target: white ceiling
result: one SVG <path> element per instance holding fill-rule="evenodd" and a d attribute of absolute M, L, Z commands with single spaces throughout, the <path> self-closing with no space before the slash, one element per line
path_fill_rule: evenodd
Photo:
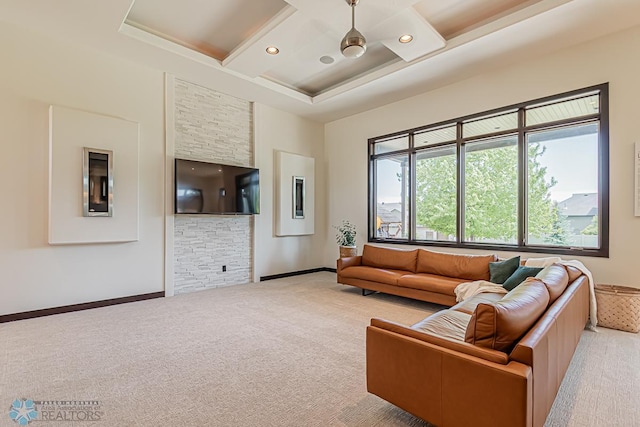
<path fill-rule="evenodd" d="M 177 76 L 247 100 L 259 102 L 323 122 L 334 120 L 392 102 L 500 67 L 579 43 L 640 24 L 640 0 L 361 0 L 355 10 L 356 27 L 367 38 L 368 50 L 361 58 L 349 59 L 341 56 L 339 43 L 351 25 L 351 11 L 345 0 L 58 0 L 0 0 L 0 21 L 33 29 L 49 36 L 71 39 L 96 49 L 166 71 Z M 398 43 L 398 36 L 411 33 L 415 39 L 407 45 Z M 265 47 L 276 45 L 281 50 L 277 56 L 267 55 Z M 330 65 L 320 62 L 321 56 L 329 56 L 335 60 Z"/>

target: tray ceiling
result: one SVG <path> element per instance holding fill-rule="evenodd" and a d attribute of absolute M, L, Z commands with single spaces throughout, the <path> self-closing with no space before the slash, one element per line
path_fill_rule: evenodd
<path fill-rule="evenodd" d="M 438 0 L 361 0 L 355 8 L 356 27 L 367 39 L 368 50 L 361 58 L 345 58 L 340 51 L 340 41 L 351 26 L 351 9 L 345 0 L 219 0 L 214 2 L 202 0 L 135 0 L 124 23 L 151 35 L 145 41 L 152 43 L 158 38 L 211 57 L 225 70 L 243 75 L 247 78 L 265 80 L 303 95 L 314 97 L 358 79 L 370 81 L 407 66 L 412 62 L 445 48 L 449 39 L 476 27 L 538 2 L 517 0 L 452 0 L 445 2 Z M 411 43 L 400 43 L 399 37 L 405 34 L 413 35 Z M 265 49 L 270 46 L 278 47 L 279 55 L 269 55 Z"/>

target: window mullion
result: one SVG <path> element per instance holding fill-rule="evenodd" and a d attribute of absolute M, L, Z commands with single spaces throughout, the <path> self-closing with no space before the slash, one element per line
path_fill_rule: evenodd
<path fill-rule="evenodd" d="M 464 211 L 465 206 L 464 201 L 465 176 L 464 175 L 465 168 L 464 167 L 465 162 L 463 138 L 463 122 L 458 122 L 456 127 L 457 139 L 456 144 L 457 166 L 457 175 L 456 179 L 457 183 L 457 197 L 456 210 L 457 208 L 456 217 L 457 218 L 456 225 L 457 235 L 456 242 L 460 244 L 464 241 L 464 222 L 465 218 Z"/>
<path fill-rule="evenodd" d="M 369 195 L 368 199 L 369 209 L 368 229 L 368 239 L 375 238 L 376 236 L 376 224 L 377 208 L 376 204 L 377 200 L 377 190 L 376 161 L 373 156 L 374 150 L 374 143 L 372 139 L 369 140 L 369 144 L 368 178 Z"/>
<path fill-rule="evenodd" d="M 598 179 L 600 196 L 599 199 L 599 249 L 608 255 L 609 251 L 609 235 L 610 195 L 609 142 L 609 92 L 608 85 L 603 85 L 600 94 L 600 122 L 598 146 L 599 159 L 598 164 Z"/>
<path fill-rule="evenodd" d="M 525 136 L 525 108 L 519 108 L 518 113 L 518 187 L 517 236 L 518 246 L 524 246 L 526 242 L 525 236 L 527 231 L 526 227 L 527 211 L 527 179 L 528 151 Z"/>
<path fill-rule="evenodd" d="M 417 196 L 416 191 L 417 187 L 416 182 L 416 154 L 414 144 L 414 133 L 409 133 L 409 145 L 410 149 L 409 158 L 409 187 L 408 191 L 409 201 L 408 230 L 407 239 L 414 242 L 416 234 L 416 198 Z"/>

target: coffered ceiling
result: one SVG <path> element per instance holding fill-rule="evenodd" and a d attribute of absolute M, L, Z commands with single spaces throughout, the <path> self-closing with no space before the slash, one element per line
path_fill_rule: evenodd
<path fill-rule="evenodd" d="M 444 48 L 449 40 L 472 29 L 541 2 L 517 0 L 360 0 L 355 8 L 356 28 L 367 38 L 367 52 L 359 58 L 346 58 L 340 51 L 340 41 L 351 26 L 351 7 L 346 0 L 227 0 L 217 1 L 189 0 L 175 1 L 135 0 L 125 20 L 125 31 L 154 45 L 165 46 L 167 41 L 213 58 L 224 70 L 241 74 L 247 78 L 279 85 L 284 93 L 293 91 L 319 101 L 343 92 L 347 83 L 364 83 L 392 73 Z M 408 43 L 401 43 L 399 37 L 409 34 L 413 39 Z M 279 54 L 271 55 L 265 50 L 269 47 L 276 47 Z"/>
<path fill-rule="evenodd" d="M 496 68 L 569 46 L 640 24 L 640 0 L 360 0 L 355 9 L 355 26 L 367 39 L 367 51 L 360 58 L 345 58 L 340 51 L 340 42 L 351 26 L 351 9 L 346 0 L 55 0 L 0 0 L 0 21 L 28 27 L 54 37 L 62 37 L 169 72 L 178 76 L 248 100 L 261 102 L 320 121 L 329 121 L 394 101 Z M 400 43 L 399 37 L 406 34 L 414 36 L 410 43 Z M 271 45 L 280 52 L 272 56 L 265 51 Z"/>
<path fill-rule="evenodd" d="M 351 26 L 351 8 L 345 0 L 310 1 L 306 0 L 243 0 L 210 2 L 195 0 L 168 3 L 160 10 L 156 0 L 137 0 L 127 17 L 126 24 L 164 39 L 175 42 L 218 60 L 223 68 L 254 78 L 260 77 L 309 96 L 315 96 L 355 78 L 366 76 L 374 71 L 399 62 L 408 62 L 443 48 L 446 43 L 444 38 L 429 22 L 428 17 L 437 13 L 438 0 L 425 0 L 421 2 L 413 0 L 362 0 L 356 8 L 356 27 L 367 37 L 367 53 L 359 58 L 345 58 L 340 51 L 340 41 Z M 494 16 L 519 5 L 523 1 L 513 0 L 495 0 L 500 5 L 491 12 Z M 473 21 L 463 22 L 459 13 L 445 20 L 451 28 L 477 24 Z M 465 1 L 464 12 L 480 8 L 479 1 Z M 413 36 L 411 43 L 401 43 L 398 38 L 406 33 Z M 279 50 L 278 55 L 269 55 L 266 50 L 271 45 Z M 482 19 L 479 13 L 473 20 Z"/>

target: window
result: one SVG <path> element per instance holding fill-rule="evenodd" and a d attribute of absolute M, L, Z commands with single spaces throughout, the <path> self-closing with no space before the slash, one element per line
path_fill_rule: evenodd
<path fill-rule="evenodd" d="M 513 135 L 506 136 L 471 142 L 464 145 L 465 170 L 464 191 L 465 196 L 464 213 L 464 242 L 511 244 L 517 244 L 518 196 L 518 176 L 517 172 L 518 158 L 517 136 Z"/>
<path fill-rule="evenodd" d="M 457 163 L 455 147 L 445 146 L 444 147 L 422 150 L 416 154 L 416 228 L 415 239 L 431 241 L 456 241 L 457 232 L 456 227 L 456 198 L 457 192 L 456 177 Z"/>
<path fill-rule="evenodd" d="M 379 176 L 382 184 L 378 187 L 376 213 L 376 225 L 375 236 L 379 238 L 394 239 L 407 239 L 408 235 L 408 231 L 406 227 L 408 223 L 408 187 L 409 182 L 408 169 L 409 156 L 405 154 L 382 158 L 376 162 L 376 176 Z"/>
<path fill-rule="evenodd" d="M 585 89 L 385 136 L 370 139 L 370 181 L 369 240 L 379 242 L 494 249 L 595 256 L 608 256 L 608 193 L 609 181 L 608 158 L 608 84 Z"/>

